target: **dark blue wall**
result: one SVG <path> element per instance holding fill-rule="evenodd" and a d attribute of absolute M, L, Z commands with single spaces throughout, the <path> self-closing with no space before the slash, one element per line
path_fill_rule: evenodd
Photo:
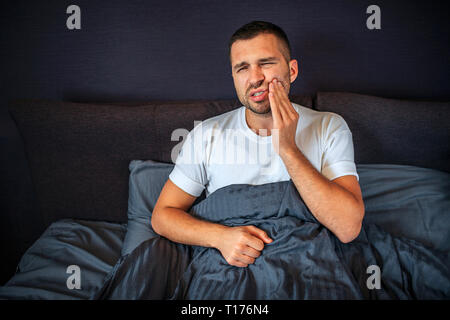
<path fill-rule="evenodd" d="M 283 0 L 233 1 L 169 1 L 117 1 L 58 0 L 54 1 L 10 1 L 0 6 L 0 61 L 1 65 L 0 126 L 0 195 L 1 221 L 4 227 L 11 214 L 23 217 L 24 224 L 16 234 L 27 232 L 27 226 L 34 223 L 31 184 L 20 138 L 6 110 L 7 101 L 18 98 L 41 98 L 76 101 L 129 101 L 159 99 L 218 99 L 235 97 L 227 53 L 227 43 L 230 36 L 238 27 L 252 20 L 267 20 L 281 26 L 289 36 L 293 49 L 293 54 L 300 62 L 300 75 L 292 89 L 293 94 L 313 94 L 318 91 L 347 91 L 388 97 L 437 100 L 450 100 L 449 67 L 450 58 L 448 6 L 446 1 L 353 1 L 289 1 Z M 381 9 L 381 30 L 367 30 L 366 25 L 366 7 L 376 3 Z M 68 30 L 66 26 L 66 8 L 71 4 L 77 4 L 81 9 L 81 30 Z M 0 238 L 2 254 L 18 256 L 18 251 L 12 249 L 8 239 Z M 2 281 L 13 272 L 10 266 L 3 266 Z M 26 248 L 31 243 L 22 243 L 12 246 Z"/>
<path fill-rule="evenodd" d="M 75 100 L 181 99 L 202 98 L 211 99 L 235 97 L 227 54 L 227 42 L 231 34 L 241 25 L 255 19 L 272 21 L 285 29 L 292 43 L 293 53 L 300 63 L 300 77 L 293 88 L 293 93 L 314 93 L 319 90 L 348 91 L 393 97 L 450 99 L 448 75 L 450 54 L 448 8 L 445 1 L 282 1 L 191 1 L 116 1 L 60 1 L 13 1 L 1 9 L 2 31 L 1 49 L 2 79 L 5 83 L 2 89 L 2 98 L 35 97 Z M 366 8 L 374 3 L 381 7 L 382 30 L 367 30 L 366 25 Z M 66 28 L 66 9 L 72 2 L 80 6 L 82 29 L 73 31 Z"/>

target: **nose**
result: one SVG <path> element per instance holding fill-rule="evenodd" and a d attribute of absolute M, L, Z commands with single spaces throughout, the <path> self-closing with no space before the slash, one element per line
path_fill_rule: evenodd
<path fill-rule="evenodd" d="M 264 74 L 259 66 L 256 67 L 250 68 L 249 80 L 251 89 L 252 88 L 257 88 L 261 85 L 265 78 Z"/>

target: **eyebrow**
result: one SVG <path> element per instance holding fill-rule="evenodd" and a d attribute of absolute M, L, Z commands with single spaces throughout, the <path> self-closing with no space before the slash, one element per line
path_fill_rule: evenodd
<path fill-rule="evenodd" d="M 268 57 L 266 58 L 262 58 L 258 60 L 258 63 L 261 63 L 275 61 L 279 61 L 279 58 L 275 57 Z M 244 61 L 237 64 L 232 68 L 235 70 L 236 70 L 245 65 L 248 65 L 249 63 L 245 61 Z"/>

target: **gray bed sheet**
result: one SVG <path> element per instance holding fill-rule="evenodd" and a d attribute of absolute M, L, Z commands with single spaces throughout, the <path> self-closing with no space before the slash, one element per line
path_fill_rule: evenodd
<path fill-rule="evenodd" d="M 344 244 L 318 222 L 303 202 L 291 180 L 255 186 L 247 185 L 232 185 L 219 189 L 191 209 L 191 213 L 203 219 L 228 225 L 254 225 L 266 231 L 274 241 L 266 246 L 258 259 L 246 268 L 238 268 L 228 265 L 217 249 L 176 244 L 162 237 L 153 238 L 144 242 L 129 254 L 122 257 L 102 289 L 93 299 L 239 299 L 420 299 L 449 299 L 450 295 L 450 174 L 435 170 L 410 166 L 388 165 L 359 165 L 358 169 L 366 210 L 366 214 L 360 235 L 352 243 Z M 371 267 L 379 267 L 380 287 L 374 288 L 368 284 Z"/>
<path fill-rule="evenodd" d="M 19 262 L 16 273 L 4 286 L 0 287 L 0 299 L 44 299 L 57 300 L 88 299 L 91 294 L 103 286 L 106 277 L 120 257 L 121 250 L 126 231 L 126 224 L 122 224 L 99 221 L 91 221 L 68 219 L 63 219 L 51 224 L 37 241 L 28 249 Z"/>
<path fill-rule="evenodd" d="M 134 272 L 133 280 L 139 280 L 135 273 L 140 264 L 144 269 L 145 278 L 133 287 L 138 291 L 144 293 L 148 285 L 149 264 L 156 259 L 149 246 L 140 246 L 140 249 L 120 259 L 122 248 L 128 225 L 107 222 L 65 219 L 52 223 L 43 234 L 26 252 L 19 263 L 16 274 L 0 289 L 0 299 L 75 299 L 112 298 L 107 289 L 112 289 L 114 282 L 120 280 L 118 271 Z M 439 171 L 411 166 L 379 165 L 358 165 L 357 167 L 366 208 L 365 225 L 381 229 L 391 237 L 415 242 L 445 254 L 444 263 L 448 268 L 448 254 L 450 250 L 450 192 L 450 174 Z M 78 266 L 80 273 L 80 288 L 71 288 L 70 284 L 75 274 L 71 272 L 69 266 Z M 149 298 L 149 296 L 134 297 L 131 283 L 122 283 L 128 290 L 120 291 L 120 298 Z M 179 252 L 167 241 L 168 247 L 161 251 L 161 259 L 168 260 L 168 251 Z M 345 254 L 341 258 L 351 262 L 354 256 Z M 137 257 L 142 263 L 138 264 L 129 257 Z M 366 275 L 365 270 L 361 270 L 354 275 Z M 355 276 L 355 281 L 365 282 L 365 279 Z M 133 268 L 126 268 L 126 262 L 132 262 Z M 358 240 L 347 247 L 358 247 Z M 364 298 L 381 298 L 368 295 Z M 180 268 L 179 272 L 183 273 L 186 268 Z M 178 279 L 173 284 L 173 288 L 178 283 Z M 173 271 L 173 267 L 165 271 Z"/>

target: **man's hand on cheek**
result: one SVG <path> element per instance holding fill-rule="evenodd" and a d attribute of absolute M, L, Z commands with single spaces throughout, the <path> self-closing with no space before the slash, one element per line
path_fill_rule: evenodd
<path fill-rule="evenodd" d="M 283 154 L 292 150 L 298 149 L 295 142 L 295 137 L 299 115 L 293 107 L 287 95 L 281 82 L 277 81 L 277 79 L 273 79 L 269 84 L 269 98 L 273 121 L 272 137 L 272 141 L 275 152 L 282 156 Z"/>

